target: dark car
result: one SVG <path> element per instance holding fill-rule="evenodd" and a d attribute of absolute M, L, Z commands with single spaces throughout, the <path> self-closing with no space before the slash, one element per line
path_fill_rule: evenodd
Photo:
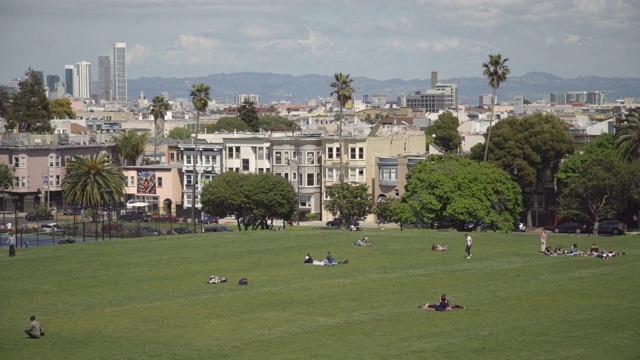
<path fill-rule="evenodd" d="M 608 234 L 618 235 L 623 234 L 627 231 L 627 225 L 623 222 L 616 220 L 608 220 L 598 223 L 598 233 L 603 234 L 607 233 Z M 593 226 L 590 231 L 593 232 Z"/>
<path fill-rule="evenodd" d="M 226 226 L 208 226 L 203 229 L 203 232 L 231 232 L 234 231 Z"/>
<path fill-rule="evenodd" d="M 198 223 L 209 224 L 217 224 L 218 222 L 218 218 L 210 215 L 205 214 L 200 218 L 199 217 L 197 221 Z"/>
<path fill-rule="evenodd" d="M 140 235 L 155 235 L 157 236 L 162 234 L 161 230 L 155 228 L 151 226 L 141 226 L 138 228 L 133 228 L 134 232 L 139 230 Z"/>
<path fill-rule="evenodd" d="M 341 226 L 342 222 L 342 220 L 340 219 L 334 219 L 332 220 L 327 222 L 326 225 L 326 226 L 339 227 Z"/>
<path fill-rule="evenodd" d="M 53 219 L 53 215 L 50 213 L 47 215 L 46 216 L 42 215 L 37 215 L 37 217 L 35 213 L 28 213 L 25 215 L 25 219 L 29 221 L 34 221 L 51 220 Z"/>
<path fill-rule="evenodd" d="M 553 233 L 575 233 L 579 234 L 582 233 L 586 233 L 588 229 L 586 224 L 580 222 L 574 221 L 567 221 L 552 228 Z"/>
<path fill-rule="evenodd" d="M 192 228 L 186 227 L 178 227 L 180 228 L 175 228 L 168 230 L 167 229 L 167 234 L 187 234 L 194 233 L 194 231 Z"/>
<path fill-rule="evenodd" d="M 152 217 L 145 214 L 133 212 L 127 212 L 127 213 L 120 215 L 118 218 L 119 221 L 130 221 L 128 222 L 139 221 L 148 222 L 152 220 L 153 220 Z"/>

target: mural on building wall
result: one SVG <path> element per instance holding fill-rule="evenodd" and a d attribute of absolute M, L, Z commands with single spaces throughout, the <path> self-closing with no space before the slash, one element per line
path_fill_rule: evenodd
<path fill-rule="evenodd" d="M 156 175 L 154 171 L 138 171 L 137 182 L 137 194 L 156 194 Z"/>

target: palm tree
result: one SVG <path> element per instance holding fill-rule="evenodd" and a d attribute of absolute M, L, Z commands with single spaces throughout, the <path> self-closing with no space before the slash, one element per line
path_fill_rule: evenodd
<path fill-rule="evenodd" d="M 111 200 L 118 201 L 122 201 L 124 194 L 124 188 L 126 184 L 126 179 L 120 167 L 114 164 L 110 155 L 102 152 L 83 156 L 77 155 L 67 163 L 66 174 L 62 182 L 62 193 L 64 198 L 70 203 L 80 205 L 84 208 L 96 208 L 103 203 L 110 203 Z M 112 191 L 100 191 L 108 189 Z"/>
<path fill-rule="evenodd" d="M 489 55 L 489 61 L 482 64 L 484 70 L 483 73 L 489 80 L 489 84 L 493 89 L 493 94 L 491 116 L 487 135 L 487 139 L 485 144 L 484 159 L 485 163 L 487 161 L 488 149 L 491 133 L 491 129 L 496 102 L 496 93 L 501 84 L 507 80 L 507 75 L 510 74 L 510 70 L 506 63 L 509 59 L 508 58 L 502 59 L 501 54 L 496 54 L 492 55 Z"/>
<path fill-rule="evenodd" d="M 194 231 L 196 231 L 196 218 L 195 214 L 196 202 L 197 170 L 196 171 L 197 164 L 197 149 L 198 143 L 199 121 L 200 113 L 205 113 L 209 103 L 211 101 L 210 94 L 211 87 L 202 83 L 192 85 L 192 90 L 190 94 L 192 98 L 192 102 L 196 110 L 196 123 L 194 149 L 193 164 L 192 187 L 192 219 Z"/>
<path fill-rule="evenodd" d="M 633 108 L 628 110 L 627 114 L 625 116 L 625 122 L 627 123 L 618 129 L 614 137 L 614 143 L 617 151 L 625 161 L 632 161 L 640 158 L 640 108 Z"/>
<path fill-rule="evenodd" d="M 331 97 L 335 94 L 340 105 L 340 118 L 338 124 L 338 129 L 340 148 L 340 162 L 339 181 L 341 184 L 344 180 L 343 171 L 343 161 L 344 153 L 342 137 L 342 131 L 343 109 L 349 101 L 353 100 L 353 95 L 356 91 L 356 89 L 350 85 L 354 80 L 350 78 L 350 74 L 344 74 L 342 72 L 334 74 L 334 81 L 329 84 L 335 90 L 330 93 Z"/>
<path fill-rule="evenodd" d="M 0 163 L 0 187 L 2 187 L 2 207 L 3 215 L 2 224 L 5 224 L 5 209 L 6 203 L 5 192 L 7 188 L 12 188 L 14 184 L 16 178 L 10 168 L 8 164 L 4 163 Z"/>
<path fill-rule="evenodd" d="M 152 100 L 151 108 L 150 112 L 154 118 L 154 162 L 158 161 L 157 160 L 157 140 L 159 133 L 158 121 L 161 120 L 162 129 L 164 129 L 163 125 L 165 118 L 166 114 L 170 108 L 169 103 L 161 96 L 155 96 Z"/>
<path fill-rule="evenodd" d="M 119 159 L 119 163 L 125 166 L 130 164 L 135 166 L 137 161 L 144 152 L 144 148 L 148 138 L 148 133 L 139 134 L 134 130 L 132 129 L 113 138 L 115 143 L 115 152 Z"/>

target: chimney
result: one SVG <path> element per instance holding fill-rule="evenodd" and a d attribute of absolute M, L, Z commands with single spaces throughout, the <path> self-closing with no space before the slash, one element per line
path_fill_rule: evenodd
<path fill-rule="evenodd" d="M 435 89 L 436 85 L 438 81 L 438 76 L 437 71 L 432 71 L 431 74 L 431 89 Z"/>

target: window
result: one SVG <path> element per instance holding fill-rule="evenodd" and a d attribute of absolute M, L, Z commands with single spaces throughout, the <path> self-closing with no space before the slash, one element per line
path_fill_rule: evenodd
<path fill-rule="evenodd" d="M 54 167 L 54 156 L 49 156 L 49 167 Z"/>
<path fill-rule="evenodd" d="M 185 207 L 191 207 L 192 205 L 192 199 L 191 194 L 189 194 L 185 193 L 184 196 Z"/>
<path fill-rule="evenodd" d="M 340 147 L 336 147 L 335 150 L 335 159 L 340 159 L 341 157 L 341 151 Z"/>
<path fill-rule="evenodd" d="M 265 173 L 264 168 L 258 168 L 258 174 L 263 174 Z"/>
<path fill-rule="evenodd" d="M 19 187 L 19 178 L 15 177 L 14 180 L 14 184 L 13 182 L 14 187 Z"/>
<path fill-rule="evenodd" d="M 307 176 L 307 182 L 306 186 L 314 186 L 315 177 L 313 173 L 308 173 Z"/>
<path fill-rule="evenodd" d="M 203 165 L 207 165 L 205 166 L 211 165 L 212 161 L 211 163 L 211 155 L 203 155 Z"/>
<path fill-rule="evenodd" d="M 185 158 L 185 165 L 193 165 L 193 155 L 186 155 Z"/>
<path fill-rule="evenodd" d="M 130 186 L 135 186 L 135 178 L 134 176 L 130 176 Z"/>
<path fill-rule="evenodd" d="M 163 186 L 163 178 L 161 177 L 157 177 L 157 186 L 158 188 L 162 188 Z"/>
<path fill-rule="evenodd" d="M 353 147 L 350 147 L 350 159 L 355 160 L 357 157 L 357 148 Z"/>
<path fill-rule="evenodd" d="M 236 146 L 235 148 L 235 152 L 234 157 L 236 159 L 240 159 L 240 146 Z"/>
<path fill-rule="evenodd" d="M 311 195 L 299 195 L 300 203 L 300 207 L 311 207 Z"/>
<path fill-rule="evenodd" d="M 275 164 L 282 164 L 282 153 L 278 151 L 276 151 L 275 154 Z"/>
<path fill-rule="evenodd" d="M 357 171 L 357 175 L 358 181 L 363 181 L 365 180 L 364 169 L 365 168 L 358 168 Z"/>
<path fill-rule="evenodd" d="M 263 147 L 258 147 L 257 152 L 257 158 L 260 160 L 264 160 L 265 158 L 265 152 Z"/>
<path fill-rule="evenodd" d="M 313 165 L 315 162 L 314 152 L 307 152 L 307 164 L 309 165 Z"/>
<path fill-rule="evenodd" d="M 396 198 L 400 197 L 400 193 L 399 189 L 395 189 L 395 196 Z"/>
<path fill-rule="evenodd" d="M 295 180 L 293 181 L 297 180 L 297 172 L 293 172 L 292 175 L 292 180 Z"/>
<path fill-rule="evenodd" d="M 242 170 L 245 171 L 249 171 L 249 165 L 250 167 L 249 160 L 250 159 L 242 159 Z"/>
<path fill-rule="evenodd" d="M 57 156 L 55 158 L 55 165 L 56 167 L 60 167 L 61 166 L 60 161 L 61 161 L 61 157 Z"/>
<path fill-rule="evenodd" d="M 333 159 L 334 157 L 334 149 L 332 147 L 328 147 L 327 150 L 327 159 Z"/>
<path fill-rule="evenodd" d="M 170 155 L 170 159 L 171 161 L 175 161 L 175 152 L 171 152 Z"/>
<path fill-rule="evenodd" d="M 55 184 L 56 186 L 60 186 L 60 184 L 61 176 L 59 175 L 55 175 Z"/>
<path fill-rule="evenodd" d="M 380 180 L 387 180 L 396 181 L 397 179 L 397 168 L 381 168 L 380 171 Z"/>
<path fill-rule="evenodd" d="M 284 164 L 289 164 L 289 153 L 290 152 L 286 151 L 284 153 Z"/>
<path fill-rule="evenodd" d="M 297 159 L 298 157 L 298 153 L 296 151 L 292 151 L 292 159 Z"/>
<path fill-rule="evenodd" d="M 332 168 L 326 168 L 326 177 L 327 181 L 334 181 L 334 169 Z"/>
<path fill-rule="evenodd" d="M 234 155 L 233 156 L 234 152 L 234 147 L 228 147 L 227 150 L 227 157 L 228 159 L 232 159 Z"/>
<path fill-rule="evenodd" d="M 24 177 L 21 177 L 21 187 L 26 187 L 26 177 L 22 176 Z"/>
<path fill-rule="evenodd" d="M 364 147 L 359 147 L 358 150 L 358 159 L 364 159 Z"/>
<path fill-rule="evenodd" d="M 193 183 L 192 178 L 193 180 L 192 174 L 186 174 L 185 177 L 185 183 L 187 186 L 191 186 Z"/>
<path fill-rule="evenodd" d="M 18 158 L 17 156 L 13 158 L 13 165 L 16 167 L 18 167 L 20 162 L 19 160 L 19 156 Z"/>
<path fill-rule="evenodd" d="M 289 173 L 284 173 L 284 177 L 288 182 L 289 178 Z"/>

